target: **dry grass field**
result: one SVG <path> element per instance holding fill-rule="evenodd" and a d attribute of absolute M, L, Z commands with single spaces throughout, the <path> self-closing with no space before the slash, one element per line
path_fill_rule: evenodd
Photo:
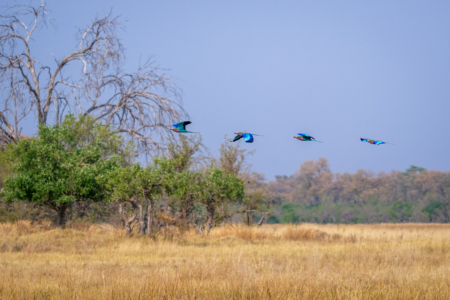
<path fill-rule="evenodd" d="M 192 232 L 180 233 L 173 230 L 161 233 L 153 239 L 124 235 L 122 231 L 107 225 L 95 225 L 73 224 L 68 230 L 53 229 L 47 224 L 36 227 L 26 222 L 14 224 L 0 224 L 0 299 L 450 299 L 450 225 L 425 224 L 337 225 L 266 225 L 261 228 L 254 227 L 234 226 L 213 229 L 209 237 L 198 236 Z"/>

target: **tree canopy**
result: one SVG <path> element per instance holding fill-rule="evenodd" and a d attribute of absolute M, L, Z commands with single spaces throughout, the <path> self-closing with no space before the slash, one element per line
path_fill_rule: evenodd
<path fill-rule="evenodd" d="M 5 180 L 1 195 L 3 200 L 9 202 L 24 200 L 47 206 L 58 212 L 58 224 L 64 224 L 66 210 L 75 202 L 80 202 L 89 200 L 96 201 L 102 201 L 106 199 L 106 178 L 109 172 L 113 171 L 120 166 L 120 156 L 112 155 L 106 158 L 103 157 L 105 146 L 99 138 L 93 139 L 90 144 L 81 146 L 76 132 L 64 125 L 40 126 L 37 138 L 21 140 L 12 150 L 11 157 L 13 163 L 12 172 Z"/>

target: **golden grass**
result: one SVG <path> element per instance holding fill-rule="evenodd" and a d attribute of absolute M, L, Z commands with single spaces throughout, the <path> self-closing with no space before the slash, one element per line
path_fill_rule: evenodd
<path fill-rule="evenodd" d="M 193 232 L 180 233 L 173 229 L 160 234 L 154 239 L 133 236 L 129 237 L 110 225 L 99 225 L 73 224 L 71 228 L 63 230 L 52 228 L 48 223 L 38 227 L 25 222 L 14 224 L 0 224 L 0 299 L 450 299 L 450 225 L 423 224 L 339 225 L 266 225 L 260 228 L 255 227 L 231 226 L 213 229 L 209 237 L 198 236 Z"/>

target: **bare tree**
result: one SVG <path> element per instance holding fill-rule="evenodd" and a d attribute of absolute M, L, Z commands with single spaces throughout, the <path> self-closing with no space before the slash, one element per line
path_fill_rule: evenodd
<path fill-rule="evenodd" d="M 240 148 L 239 144 L 231 144 L 225 135 L 225 141 L 221 145 L 220 152 L 220 156 L 218 160 L 215 164 L 219 167 L 223 169 L 225 173 L 237 176 L 245 180 L 248 176 L 248 172 L 250 167 L 246 161 L 250 155 L 253 155 L 255 151 L 249 151 Z"/>
<path fill-rule="evenodd" d="M 38 124 L 45 125 L 59 122 L 67 112 L 89 114 L 106 125 L 110 125 L 118 132 L 136 141 L 141 150 L 160 150 L 165 136 L 171 133 L 166 124 L 179 120 L 186 115 L 181 105 L 179 89 L 163 71 L 154 65 L 150 59 L 141 64 L 135 72 L 129 73 L 124 71 L 122 67 L 125 60 L 123 46 L 117 34 L 121 27 L 121 22 L 110 14 L 101 18 L 96 18 L 85 30 L 80 30 L 77 39 L 77 47 L 69 54 L 61 59 L 54 58 L 54 65 L 44 65 L 33 55 L 33 46 L 40 41 L 33 40 L 37 29 L 43 29 L 49 20 L 45 2 L 41 2 L 40 6 L 17 5 L 7 9 L 5 13 L 0 15 L 0 85 L 4 99 L 0 115 L 0 137 L 6 143 L 17 141 L 20 137 L 20 123 L 33 111 Z M 78 64 L 80 68 L 74 72 L 73 64 Z"/>

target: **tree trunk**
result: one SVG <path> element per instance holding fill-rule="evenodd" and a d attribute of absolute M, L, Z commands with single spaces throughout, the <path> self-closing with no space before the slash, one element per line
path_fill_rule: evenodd
<path fill-rule="evenodd" d="M 266 220 L 267 216 L 267 214 L 265 213 L 263 213 L 259 222 L 258 221 L 258 226 L 260 226 L 264 224 Z"/>
<path fill-rule="evenodd" d="M 129 200 L 129 201 L 132 205 L 133 211 L 133 215 L 125 221 L 125 226 L 126 234 L 131 234 L 132 230 L 131 224 L 136 220 L 137 216 L 136 212 L 137 204 L 138 204 L 136 199 L 134 197 L 130 199 Z"/>
<path fill-rule="evenodd" d="M 132 216 L 128 219 L 126 220 L 125 225 L 125 230 L 127 235 L 130 234 L 131 234 L 132 230 L 131 224 L 135 221 L 137 216 L 135 212 L 134 212 Z"/>
<path fill-rule="evenodd" d="M 150 237 L 151 237 L 152 232 L 153 214 L 153 200 L 151 197 L 149 200 L 146 196 L 148 205 L 147 206 L 147 236 Z"/>
<path fill-rule="evenodd" d="M 184 229 L 187 228 L 188 221 L 188 217 L 187 212 L 185 207 L 184 206 L 180 208 L 181 227 Z"/>
<path fill-rule="evenodd" d="M 77 202 L 73 202 L 70 210 L 70 216 L 69 214 L 68 219 L 73 220 L 73 219 L 74 213 L 76 217 L 77 213 L 76 215 L 77 209 Z"/>
<path fill-rule="evenodd" d="M 206 235 L 209 235 L 209 233 L 212 227 L 212 224 L 214 216 L 214 210 L 208 210 L 208 214 L 206 228 Z"/>
<path fill-rule="evenodd" d="M 143 235 L 145 234 L 145 221 L 144 219 L 142 205 L 140 204 L 138 204 L 139 210 L 139 221 L 140 225 L 139 232 L 142 236 Z"/>
<path fill-rule="evenodd" d="M 66 211 L 67 207 L 64 205 L 60 205 L 62 206 L 58 207 L 57 214 L 58 212 L 57 219 L 57 225 L 62 227 L 64 230 L 66 223 Z"/>
<path fill-rule="evenodd" d="M 37 220 L 40 213 L 40 210 L 42 206 L 41 205 L 37 205 L 35 202 L 33 205 L 32 203 L 32 208 L 34 211 L 33 213 L 32 211 L 31 220 L 31 225 L 35 225 L 34 224 Z"/>
<path fill-rule="evenodd" d="M 126 219 L 125 210 L 125 205 L 121 205 L 123 204 L 121 202 L 119 205 L 119 210 L 120 222 L 122 226 L 122 228 L 125 228 Z"/>
<path fill-rule="evenodd" d="M 25 220 L 27 218 L 28 214 L 27 204 L 25 203 L 24 202 L 23 207 L 24 212 L 22 216 L 22 220 Z"/>

